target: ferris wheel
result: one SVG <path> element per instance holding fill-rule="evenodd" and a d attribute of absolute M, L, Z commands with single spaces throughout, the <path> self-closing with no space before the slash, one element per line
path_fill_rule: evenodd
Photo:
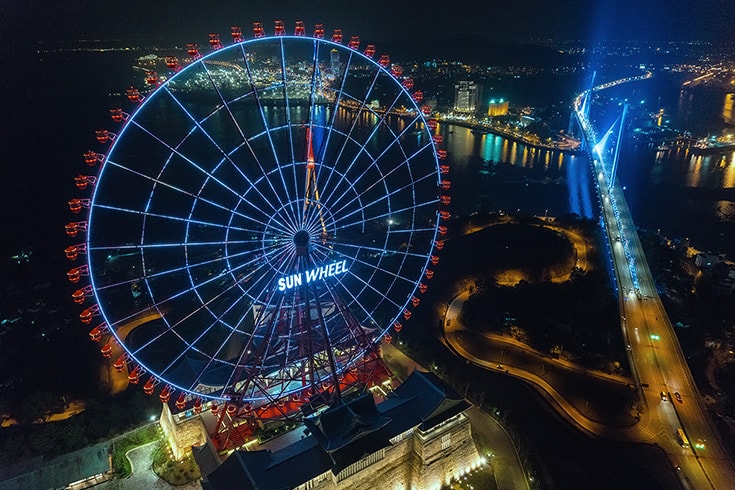
<path fill-rule="evenodd" d="M 135 111 L 111 110 L 112 120 L 123 123 L 118 132 L 97 131 L 97 138 L 107 151 L 85 153 L 86 164 L 101 166 L 98 176 L 77 176 L 78 189 L 92 188 L 91 196 L 69 201 L 72 212 L 88 211 L 88 219 L 67 224 L 67 235 L 86 235 L 86 240 L 65 250 L 70 260 L 84 254 L 87 262 L 68 271 L 70 281 L 90 280 L 72 295 L 84 308 L 80 320 L 95 326 L 89 335 L 102 344 L 102 354 L 115 359 L 115 367 L 150 393 L 160 384 L 162 400 L 176 399 L 180 406 L 192 401 L 197 412 L 206 401 L 226 402 L 233 411 L 277 408 L 283 415 L 320 394 L 333 398 L 356 383 L 366 383 L 366 364 L 374 358 L 378 341 L 400 331 L 427 287 L 446 226 L 449 182 L 440 137 L 432 134 L 437 122 L 428 118 L 410 79 L 384 55 L 376 61 L 373 44 L 361 52 L 357 36 L 344 46 L 339 29 L 328 41 L 321 25 L 308 37 L 301 22 L 292 36 L 277 21 L 275 36 L 266 36 L 260 23 L 255 23 L 254 39 L 244 41 L 239 27 L 232 30 L 234 44 L 224 47 L 216 35 L 210 35 L 211 52 L 202 55 L 196 45 L 188 45 L 188 64 L 182 68 L 174 57 L 167 57 L 168 76 L 148 72 L 149 94 L 131 87 L 126 94 Z"/>

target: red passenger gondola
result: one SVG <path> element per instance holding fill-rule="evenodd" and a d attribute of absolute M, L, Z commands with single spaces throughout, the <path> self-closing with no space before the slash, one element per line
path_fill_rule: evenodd
<path fill-rule="evenodd" d="M 276 20 L 275 23 L 275 29 L 274 34 L 277 36 L 282 36 L 286 34 L 284 23 L 282 20 Z"/>
<path fill-rule="evenodd" d="M 82 323 L 87 324 L 91 323 L 93 317 L 99 315 L 99 308 L 96 304 L 87 308 L 81 312 L 79 316 Z"/>
<path fill-rule="evenodd" d="M 413 306 L 416 307 L 418 307 L 420 303 L 420 298 L 413 296 L 411 301 Z"/>
<path fill-rule="evenodd" d="M 97 176 L 90 176 L 78 174 L 74 179 L 75 185 L 79 190 L 85 190 L 89 184 L 93 186 L 97 183 Z"/>
<path fill-rule="evenodd" d="M 305 26 L 303 21 L 296 21 L 294 34 L 297 36 L 304 36 L 305 34 Z"/>
<path fill-rule="evenodd" d="M 77 222 L 70 222 L 65 225 L 65 231 L 68 236 L 74 237 L 80 232 L 86 232 L 87 228 L 87 221 L 81 221 Z"/>
<path fill-rule="evenodd" d="M 318 22 L 315 26 L 314 35 L 313 37 L 318 39 L 322 39 L 324 36 L 324 29 L 323 24 L 319 23 Z"/>
<path fill-rule="evenodd" d="M 74 302 L 78 304 L 82 304 L 86 298 L 93 296 L 93 290 L 91 285 L 88 285 L 75 291 L 71 295 Z"/>
<path fill-rule="evenodd" d="M 438 264 L 440 259 L 439 256 L 433 255 L 432 255 L 430 259 L 432 265 L 436 265 Z"/>
<path fill-rule="evenodd" d="M 75 260 L 79 254 L 86 254 L 86 243 L 82 243 L 66 247 L 64 251 L 67 259 L 71 260 Z"/>
<path fill-rule="evenodd" d="M 441 160 L 442 160 L 446 159 L 447 155 L 447 151 L 445 150 L 437 150 L 437 157 Z M 446 171 L 441 173 L 448 173 L 449 169 L 448 165 L 444 165 L 445 168 L 446 166 Z"/>
<path fill-rule="evenodd" d="M 442 195 L 441 194 L 440 199 L 441 204 L 445 205 L 449 205 L 451 201 L 451 196 L 447 195 Z"/>
<path fill-rule="evenodd" d="M 437 250 L 441 250 L 443 249 L 445 244 L 444 243 L 443 241 L 436 240 L 434 243 L 434 245 Z"/>
<path fill-rule="evenodd" d="M 101 161 L 100 155 L 97 153 L 91 150 L 90 150 L 84 153 L 84 159 L 85 163 L 89 166 L 93 166 L 99 161 Z"/>
<path fill-rule="evenodd" d="M 166 385 L 162 391 L 159 395 L 159 399 L 160 399 L 162 403 L 168 403 L 170 399 L 171 395 L 174 390 L 174 388 L 170 385 Z"/>
<path fill-rule="evenodd" d="M 75 198 L 68 201 L 68 204 L 70 211 L 76 214 L 80 212 L 82 208 L 89 208 L 91 203 L 90 199 L 81 199 Z"/>
<path fill-rule="evenodd" d="M 349 49 L 358 50 L 359 48 L 360 41 L 359 40 L 359 36 L 355 35 L 353 35 L 350 40 L 348 44 Z"/>
<path fill-rule="evenodd" d="M 212 49 L 217 50 L 222 48 L 223 46 L 220 40 L 220 38 L 219 34 L 215 33 L 210 33 L 209 36 L 209 43 Z"/>
<path fill-rule="evenodd" d="M 340 44 L 342 43 L 343 37 L 342 29 L 334 29 L 332 37 L 332 42 Z"/>
<path fill-rule="evenodd" d="M 144 99 L 143 98 L 139 91 L 136 87 L 130 86 L 126 91 L 126 95 L 129 101 L 134 103 L 138 103 L 142 101 Z"/>
<path fill-rule="evenodd" d="M 186 392 L 182 391 L 178 397 L 175 403 L 177 409 L 182 410 L 185 408 L 186 404 Z"/>
<path fill-rule="evenodd" d="M 417 103 L 419 103 L 423 101 L 423 99 L 424 95 L 422 91 L 418 90 L 412 94 L 412 99 Z"/>
<path fill-rule="evenodd" d="M 108 130 L 96 130 L 95 133 L 97 141 L 101 144 L 105 144 L 109 142 L 110 140 L 110 134 Z"/>
<path fill-rule="evenodd" d="M 390 64 L 390 59 L 389 55 L 385 54 L 381 55 L 378 62 L 381 66 L 385 68 L 389 66 Z"/>
<path fill-rule="evenodd" d="M 394 64 L 391 67 L 391 73 L 394 77 L 399 78 L 403 75 L 403 70 L 402 66 Z"/>
<path fill-rule="evenodd" d="M 441 180 L 441 189 L 443 190 L 447 190 L 451 188 L 451 181 L 449 180 Z"/>
<path fill-rule="evenodd" d="M 376 46 L 373 44 L 368 44 L 364 52 L 365 56 L 369 57 L 367 58 L 372 58 L 375 54 L 376 50 Z"/>
<path fill-rule="evenodd" d="M 385 343 L 391 343 L 392 341 L 392 335 L 388 333 L 384 336 L 384 339 Z"/>
<path fill-rule="evenodd" d="M 420 283 L 419 286 L 419 290 L 421 293 L 425 293 L 428 289 L 428 286 L 424 283 Z"/>
<path fill-rule="evenodd" d="M 112 346 L 110 342 L 109 342 L 105 344 L 104 344 L 100 351 L 103 357 L 108 358 L 111 356 L 112 352 Z"/>
<path fill-rule="evenodd" d="M 244 40 L 241 28 L 240 26 L 231 26 L 230 30 L 232 39 L 234 43 L 239 43 L 243 41 Z"/>
<path fill-rule="evenodd" d="M 118 372 L 122 372 L 125 367 L 126 367 L 127 361 L 127 354 L 123 354 L 115 361 L 113 365 L 114 369 Z"/>
<path fill-rule="evenodd" d="M 145 371 L 140 365 L 136 365 L 136 367 L 129 373 L 128 378 L 129 382 L 133 384 L 137 384 L 144 373 Z"/>
<path fill-rule="evenodd" d="M 253 33 L 255 38 L 261 38 L 265 36 L 264 28 L 263 27 L 262 22 L 253 22 Z"/>
<path fill-rule="evenodd" d="M 199 50 L 198 44 L 194 43 L 187 43 L 187 55 L 194 59 L 198 59 L 201 56 Z"/>
<path fill-rule="evenodd" d="M 442 220 L 446 220 L 450 218 L 451 216 L 451 214 L 447 211 L 442 210 L 442 211 L 439 212 L 439 215 Z"/>
<path fill-rule="evenodd" d="M 75 283 L 79 282 L 81 277 L 85 277 L 89 275 L 88 265 L 84 263 L 84 265 L 70 269 L 67 273 L 67 276 L 70 282 Z"/>
<path fill-rule="evenodd" d="M 408 320 L 411 317 L 412 313 L 410 310 L 406 309 L 404 309 L 403 315 L 404 319 Z"/>
<path fill-rule="evenodd" d="M 113 122 L 119 123 L 127 119 L 128 115 L 120 108 L 112 108 L 114 109 L 110 109 L 110 115 Z"/>
<path fill-rule="evenodd" d="M 108 327 L 106 322 L 102 322 L 91 330 L 89 334 L 90 339 L 95 342 L 99 342 L 103 334 L 108 331 Z"/>
<path fill-rule="evenodd" d="M 395 321 L 393 325 L 394 331 L 399 334 L 403 327 L 401 323 L 397 321 Z"/>
<path fill-rule="evenodd" d="M 167 67 L 168 68 L 175 71 L 178 71 L 179 67 L 178 60 L 178 58 L 174 56 L 166 56 L 165 59 L 165 63 Z"/>
<path fill-rule="evenodd" d="M 427 269 L 425 273 L 426 278 L 430 280 L 431 279 L 432 279 L 434 275 L 434 271 L 433 270 Z"/>
<path fill-rule="evenodd" d="M 402 85 L 409 91 L 413 89 L 414 85 L 414 80 L 411 78 L 407 78 L 402 81 Z"/>
<path fill-rule="evenodd" d="M 158 382 L 155 376 L 150 376 L 146 383 L 145 384 L 143 390 L 146 395 L 151 395 L 153 392 L 155 387 Z"/>
<path fill-rule="evenodd" d="M 145 77 L 146 83 L 150 86 L 154 86 L 158 85 L 159 81 L 159 78 L 156 71 L 148 71 L 146 74 L 146 79 Z"/>
<path fill-rule="evenodd" d="M 198 414 L 201 413 L 202 409 L 202 399 L 201 397 L 197 397 L 194 403 L 193 408 L 194 412 Z"/>

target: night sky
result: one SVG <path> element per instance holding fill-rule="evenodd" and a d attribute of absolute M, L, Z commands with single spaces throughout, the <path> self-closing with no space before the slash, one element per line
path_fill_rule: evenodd
<path fill-rule="evenodd" d="M 341 27 L 346 34 L 358 34 L 367 39 L 390 41 L 416 36 L 431 42 L 432 37 L 452 37 L 470 34 L 493 39 L 523 41 L 534 38 L 585 39 L 632 39 L 679 40 L 700 39 L 719 41 L 735 39 L 735 7 L 730 0 L 586 0 L 440 1 L 434 0 L 409 2 L 386 0 L 305 1 L 301 0 L 247 1 L 108 2 L 104 3 L 88 0 L 48 1 L 13 0 L 4 3 L 0 18 L 0 34 L 6 47 L 15 41 L 130 38 L 186 39 L 198 32 L 222 32 L 232 24 L 248 26 L 257 19 L 270 28 L 273 19 L 283 19 L 289 27 L 296 20 L 304 20 L 307 26 L 323 21 L 328 28 Z"/>

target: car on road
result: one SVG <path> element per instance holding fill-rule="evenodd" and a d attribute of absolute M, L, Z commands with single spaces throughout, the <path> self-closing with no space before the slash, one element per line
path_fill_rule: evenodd
<path fill-rule="evenodd" d="M 675 392 L 674 395 L 675 399 L 680 403 L 684 403 L 683 402 L 682 398 L 679 392 Z"/>

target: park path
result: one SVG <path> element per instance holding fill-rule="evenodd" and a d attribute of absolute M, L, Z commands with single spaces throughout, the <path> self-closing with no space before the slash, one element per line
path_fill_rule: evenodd
<path fill-rule="evenodd" d="M 97 490 L 167 490 L 171 489 L 186 490 L 202 490 L 201 484 L 197 481 L 181 486 L 172 486 L 157 476 L 153 471 L 151 467 L 152 455 L 159 441 L 155 441 L 130 450 L 127 452 L 126 456 L 131 463 L 132 473 L 130 477 L 123 479 L 114 479 L 93 487 Z"/>

